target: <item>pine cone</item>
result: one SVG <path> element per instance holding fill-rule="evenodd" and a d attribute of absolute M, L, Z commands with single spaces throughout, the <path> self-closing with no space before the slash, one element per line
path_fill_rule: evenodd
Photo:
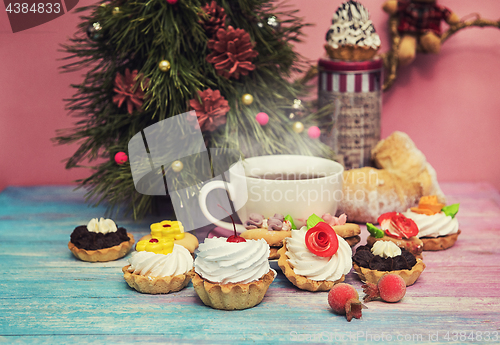
<path fill-rule="evenodd" d="M 242 29 L 234 29 L 231 25 L 226 29 L 220 28 L 217 32 L 216 37 L 208 41 L 208 48 L 213 50 L 207 57 L 207 62 L 214 64 L 218 74 L 228 78 L 233 77 L 238 80 L 240 75 L 245 75 L 254 70 L 256 66 L 250 61 L 259 54 L 253 48 L 253 44 L 248 33 Z"/>
<path fill-rule="evenodd" d="M 221 95 L 219 90 L 208 89 L 204 91 L 198 91 L 202 103 L 196 98 L 190 100 L 190 105 L 196 112 L 196 118 L 192 117 L 188 117 L 188 121 L 192 122 L 196 125 L 195 121 L 197 121 L 200 127 L 201 131 L 213 131 L 218 127 L 226 123 L 226 115 L 230 108 L 228 105 L 228 101 Z"/>
<path fill-rule="evenodd" d="M 212 1 L 210 5 L 206 4 L 203 8 L 204 13 L 210 17 L 203 16 L 200 18 L 200 22 L 205 30 L 207 37 L 212 38 L 220 28 L 225 28 L 225 23 L 227 15 L 225 13 L 225 9 L 217 5 L 216 1 Z"/>

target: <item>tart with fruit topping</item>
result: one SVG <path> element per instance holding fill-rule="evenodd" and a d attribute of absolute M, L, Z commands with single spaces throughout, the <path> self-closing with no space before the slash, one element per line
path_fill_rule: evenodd
<path fill-rule="evenodd" d="M 125 256 L 132 247 L 135 241 L 133 236 L 122 227 L 117 227 L 114 221 L 110 219 L 105 219 L 101 217 L 99 221 L 97 218 L 90 219 L 89 224 L 76 227 L 70 237 L 70 241 L 68 247 L 75 257 L 83 261 L 94 262 L 104 262 L 116 260 Z"/>
<path fill-rule="evenodd" d="M 378 220 L 381 229 L 368 222 L 367 225 L 367 229 L 370 233 L 367 239 L 367 244 L 371 247 L 376 241 L 391 241 L 399 247 L 405 249 L 418 258 L 422 258 L 423 242 L 417 237 L 418 233 L 418 227 L 412 220 L 406 217 L 402 213 L 394 212 L 390 212 L 381 215 Z"/>
<path fill-rule="evenodd" d="M 430 251 L 435 251 L 447 249 L 454 245 L 460 233 L 458 221 L 455 217 L 459 209 L 459 204 L 446 205 L 438 202 L 437 196 L 425 196 L 420 199 L 418 207 L 413 207 L 403 214 L 411 219 L 417 224 L 419 231 L 417 235 L 423 243 L 423 250 Z"/>
<path fill-rule="evenodd" d="M 411 253 L 404 248 L 398 247 L 393 241 L 377 241 L 371 246 L 367 245 L 358 247 L 355 254 L 352 259 L 354 269 L 362 281 L 368 282 L 376 285 L 380 278 L 388 274 L 396 274 L 403 278 L 407 286 L 413 285 L 425 268 L 425 265 L 421 259 L 418 259 Z"/>
<path fill-rule="evenodd" d="M 134 252 L 129 260 L 129 265 L 122 268 L 125 280 L 130 287 L 142 293 L 155 294 L 164 294 L 179 291 L 188 285 L 191 278 L 190 272 L 193 267 L 193 259 L 191 253 L 183 246 L 174 243 L 174 233 L 159 239 L 153 238 L 147 241 L 142 241 L 137 245 L 138 251 Z"/>
<path fill-rule="evenodd" d="M 277 253 L 279 249 L 283 246 L 283 240 L 286 238 L 291 236 L 291 230 L 296 228 L 292 217 L 288 215 L 284 216 L 280 214 L 277 214 L 267 219 L 262 215 L 253 213 L 249 215 L 249 219 L 244 222 L 244 225 L 247 230 L 242 233 L 240 237 L 253 240 L 263 239 L 270 245 L 270 250 L 269 259 L 276 259 L 280 256 Z"/>
<path fill-rule="evenodd" d="M 292 230 L 292 236 L 284 240 L 284 246 L 279 251 L 280 256 L 278 263 L 284 274 L 290 282 L 300 289 L 311 291 L 329 291 L 335 284 L 343 281 L 346 274 L 352 269 L 352 251 L 348 243 L 336 233 L 334 229 L 315 214 L 307 219 L 307 225 L 298 230 Z"/>

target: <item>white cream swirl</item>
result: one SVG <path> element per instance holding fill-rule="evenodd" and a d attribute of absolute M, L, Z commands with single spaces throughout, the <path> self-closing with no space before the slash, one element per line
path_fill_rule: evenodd
<path fill-rule="evenodd" d="M 317 281 L 335 281 L 339 279 L 350 271 L 352 267 L 352 251 L 348 243 L 341 237 L 337 235 L 339 243 L 339 247 L 336 253 L 330 257 L 322 257 L 314 254 L 306 247 L 305 238 L 307 231 L 307 227 L 303 226 L 300 230 L 291 230 L 292 234 L 290 238 L 286 238 L 286 242 L 288 262 L 292 265 L 294 272 L 309 279 Z"/>
<path fill-rule="evenodd" d="M 117 231 L 117 227 L 114 221 L 110 219 L 104 219 L 102 216 L 99 221 L 97 218 L 95 218 L 91 219 L 87 225 L 87 230 L 90 232 L 107 234 L 108 233 L 115 232 Z"/>
<path fill-rule="evenodd" d="M 332 19 L 332 25 L 326 35 L 326 39 L 329 45 L 336 49 L 340 46 L 349 45 L 366 46 L 374 49 L 378 49 L 381 43 L 379 35 L 376 33 L 372 22 L 369 18 L 369 14 L 365 7 L 356 1 L 349 1 L 342 4 L 337 10 Z"/>
<path fill-rule="evenodd" d="M 131 258 L 128 260 L 130 264 L 128 271 L 138 275 L 159 277 L 174 276 L 187 273 L 189 271 L 193 268 L 193 258 L 187 249 L 180 245 L 175 244 L 172 253 L 166 254 L 156 254 L 152 252 L 141 251 L 133 253 Z"/>
<path fill-rule="evenodd" d="M 446 215 L 442 212 L 431 215 L 419 214 L 414 212 L 408 209 L 403 215 L 413 220 L 416 224 L 419 230 L 417 237 L 433 237 L 444 236 L 452 234 L 457 233 L 459 229 L 458 221 L 456 217 L 454 218 Z"/>
<path fill-rule="evenodd" d="M 393 257 L 401 255 L 401 250 L 396 244 L 391 241 L 376 241 L 373 245 L 371 249 L 371 252 L 375 255 L 377 255 L 384 258 Z"/>
<path fill-rule="evenodd" d="M 195 272 L 205 279 L 211 282 L 224 284 L 231 283 L 240 283 L 244 284 L 258 280 L 271 270 L 268 260 L 270 248 L 266 241 L 262 239 L 256 240 L 246 240 L 246 242 L 227 242 L 227 239 L 222 237 L 205 238 L 204 243 L 199 245 L 197 256 L 194 262 Z"/>

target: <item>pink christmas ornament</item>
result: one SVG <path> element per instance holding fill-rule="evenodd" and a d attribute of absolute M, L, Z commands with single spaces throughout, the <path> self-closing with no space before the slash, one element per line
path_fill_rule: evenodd
<path fill-rule="evenodd" d="M 124 152 L 119 152 L 117 153 L 116 153 L 114 158 L 116 163 L 120 165 L 121 165 L 127 162 L 128 161 L 128 157 L 126 153 Z"/>
<path fill-rule="evenodd" d="M 316 126 L 310 126 L 308 130 L 308 135 L 311 139 L 315 139 L 319 138 L 321 133 L 320 129 Z"/>
<path fill-rule="evenodd" d="M 177 0 L 166 0 L 168 4 L 173 5 L 177 3 L 179 1 Z"/>
<path fill-rule="evenodd" d="M 256 121 L 262 126 L 266 125 L 267 124 L 269 120 L 269 117 L 266 113 L 262 112 L 261 112 L 256 115 Z"/>

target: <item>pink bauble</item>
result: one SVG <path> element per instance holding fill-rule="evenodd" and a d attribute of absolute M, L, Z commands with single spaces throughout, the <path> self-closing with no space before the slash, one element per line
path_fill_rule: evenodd
<path fill-rule="evenodd" d="M 308 135 L 311 139 L 315 139 L 319 138 L 321 133 L 320 129 L 316 126 L 310 126 L 308 130 Z"/>
<path fill-rule="evenodd" d="M 127 162 L 128 161 L 128 157 L 126 153 L 124 152 L 119 152 L 117 153 L 116 153 L 114 158 L 116 163 L 120 165 L 121 165 Z"/>
<path fill-rule="evenodd" d="M 262 112 L 261 112 L 256 115 L 256 121 L 262 126 L 266 125 L 267 124 L 269 120 L 269 117 L 266 113 Z"/>
<path fill-rule="evenodd" d="M 172 5 L 176 4 L 178 0 L 166 0 L 168 4 Z"/>

